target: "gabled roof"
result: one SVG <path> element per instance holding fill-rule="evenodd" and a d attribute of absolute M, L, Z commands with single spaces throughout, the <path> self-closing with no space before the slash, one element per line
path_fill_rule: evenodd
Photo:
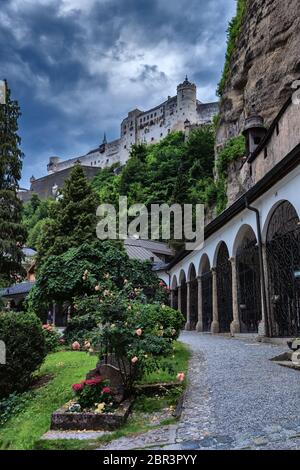
<path fill-rule="evenodd" d="M 5 297 L 9 297 L 13 295 L 24 294 L 25 294 L 29 293 L 32 288 L 35 284 L 35 282 L 31 282 L 27 281 L 28 282 L 23 282 L 0 290 L 0 296 Z"/>

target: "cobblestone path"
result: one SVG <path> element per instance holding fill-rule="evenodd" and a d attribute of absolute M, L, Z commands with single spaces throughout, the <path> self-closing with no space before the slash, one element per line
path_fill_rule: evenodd
<path fill-rule="evenodd" d="M 192 355 L 189 371 L 189 383 L 186 393 L 182 415 L 178 424 L 150 431 L 132 438 L 122 438 L 102 448 L 109 449 L 137 449 L 146 448 L 171 450 L 218 449 L 300 449 L 300 372 L 284 368 L 268 360 L 285 351 L 285 347 L 226 338 L 221 336 L 201 335 L 194 332 L 184 332 L 180 339 L 191 347 Z"/>

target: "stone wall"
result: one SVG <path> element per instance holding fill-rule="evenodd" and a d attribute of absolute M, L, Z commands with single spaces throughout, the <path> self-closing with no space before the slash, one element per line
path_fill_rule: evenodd
<path fill-rule="evenodd" d="M 217 139 L 217 146 L 222 146 L 230 137 L 240 134 L 244 126 L 245 118 L 254 111 L 264 117 L 267 127 L 271 123 L 291 94 L 291 85 L 300 75 L 300 56 L 299 52 L 300 32 L 300 0 L 248 0 L 247 11 L 237 45 L 231 61 L 229 77 L 226 84 L 221 103 L 220 112 L 221 119 Z"/>

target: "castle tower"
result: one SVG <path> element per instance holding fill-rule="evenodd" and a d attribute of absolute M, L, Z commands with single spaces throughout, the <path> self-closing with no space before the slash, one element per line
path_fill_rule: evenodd
<path fill-rule="evenodd" d="M 180 121 L 184 121 L 189 120 L 191 124 L 197 123 L 197 88 L 195 84 L 190 82 L 186 75 L 185 81 L 177 86 L 177 105 L 178 117 Z"/>

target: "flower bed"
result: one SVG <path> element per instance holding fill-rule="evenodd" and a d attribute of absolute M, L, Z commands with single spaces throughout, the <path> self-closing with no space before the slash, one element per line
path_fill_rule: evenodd
<path fill-rule="evenodd" d="M 110 382 L 98 374 L 93 374 L 91 377 L 78 383 L 73 384 L 72 388 L 76 398 L 52 414 L 51 425 L 51 429 L 72 430 L 112 430 L 116 429 L 124 424 L 129 414 L 132 403 L 133 402 L 129 400 L 120 404 L 119 405 L 113 392 L 109 386 Z"/>
<path fill-rule="evenodd" d="M 70 403 L 66 404 L 60 409 L 54 412 L 51 419 L 51 430 L 95 430 L 93 431 L 102 430 L 112 431 L 124 425 L 129 415 L 133 402 L 132 400 L 127 400 L 120 404 L 119 407 L 112 412 L 106 413 L 98 413 L 89 411 L 77 412 L 69 412 Z"/>

